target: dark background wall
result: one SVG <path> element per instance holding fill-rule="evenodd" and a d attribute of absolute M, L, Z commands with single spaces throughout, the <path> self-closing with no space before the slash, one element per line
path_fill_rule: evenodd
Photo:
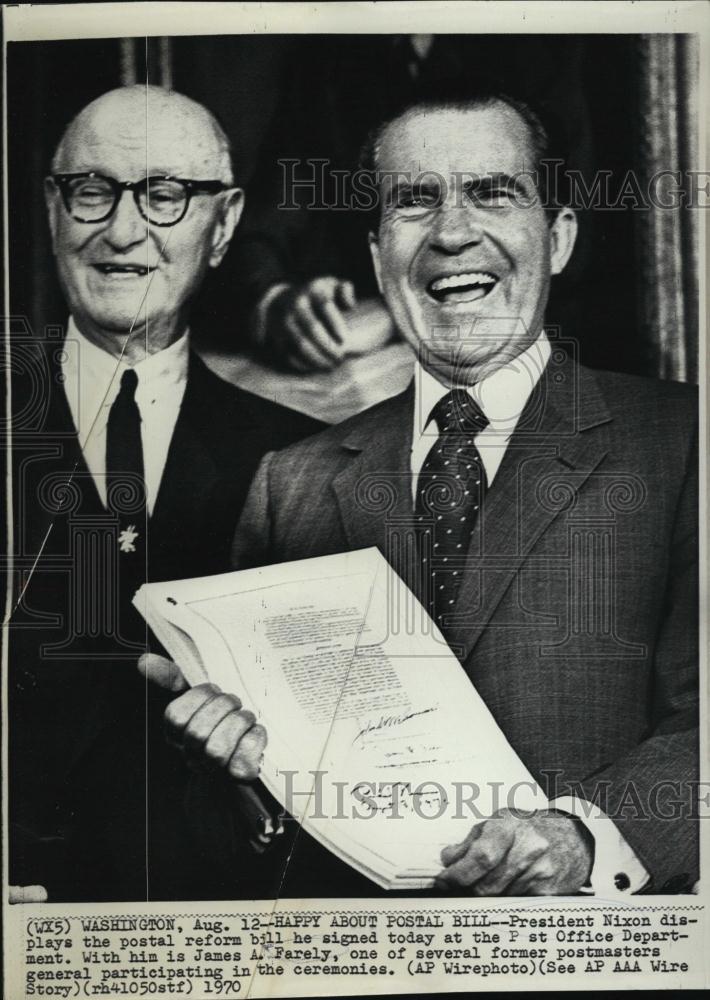
<path fill-rule="evenodd" d="M 55 279 L 44 213 L 42 182 L 53 150 L 66 123 L 83 105 L 106 90 L 126 82 L 126 42 L 105 40 L 8 44 L 9 180 L 9 224 L 11 259 L 11 313 L 26 315 L 38 334 L 45 325 L 65 322 L 65 308 Z M 312 74 L 319 44 L 328 56 L 321 63 L 323 93 L 329 93 L 330 76 L 353 52 L 353 36 L 305 39 L 270 35 L 134 40 L 131 72 L 138 81 L 165 82 L 207 104 L 220 117 L 234 144 L 238 174 L 248 190 L 254 185 L 259 152 L 293 83 L 294 66 Z M 585 171 L 610 170 L 618 184 L 628 169 L 641 167 L 642 148 L 639 126 L 639 65 L 637 36 L 533 36 L 467 36 L 463 67 L 501 61 L 515 88 L 526 75 L 549 74 L 545 85 L 555 89 L 557 68 L 564 63 L 563 91 L 574 91 L 569 112 L 580 134 L 580 160 Z M 643 297 L 636 214 L 630 210 L 582 212 L 582 237 L 568 274 L 555 284 L 547 321 L 561 326 L 563 335 L 579 338 L 583 360 L 594 366 L 654 374 L 654 357 L 638 310 Z M 238 258 L 230 251 L 200 310 L 203 329 L 228 323 L 238 348 L 243 321 L 235 311 Z M 359 121 L 358 108 L 353 106 L 344 123 Z M 366 36 L 355 36 L 360 50 L 369 43 Z M 371 39 L 373 53 L 383 40 Z"/>

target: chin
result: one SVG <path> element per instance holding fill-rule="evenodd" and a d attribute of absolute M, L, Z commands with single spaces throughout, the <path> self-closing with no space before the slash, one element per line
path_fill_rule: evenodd
<path fill-rule="evenodd" d="M 89 314 L 89 321 L 94 328 L 104 331 L 107 335 L 124 336 L 143 328 L 145 324 L 145 317 L 137 314 L 137 310 L 113 311 Z"/>
<path fill-rule="evenodd" d="M 465 383 L 479 380 L 498 368 L 510 362 L 526 346 L 514 347 L 506 340 L 485 334 L 468 340 L 460 340 L 445 344 L 440 342 L 433 346 L 431 350 L 420 353 L 420 358 L 426 366 L 448 372 L 450 377 Z"/>
<path fill-rule="evenodd" d="M 422 342 L 450 349 L 468 348 L 475 350 L 479 349 L 484 356 L 506 341 L 495 323 L 474 315 L 460 313 L 455 316 L 449 315 L 426 316 L 426 329 L 432 333 Z"/>
<path fill-rule="evenodd" d="M 461 306 L 453 307 L 441 306 L 437 307 L 427 303 L 420 313 L 428 341 L 453 344 L 465 342 L 469 342 L 477 336 L 478 331 L 489 325 L 490 320 L 481 316 L 479 312 Z"/>

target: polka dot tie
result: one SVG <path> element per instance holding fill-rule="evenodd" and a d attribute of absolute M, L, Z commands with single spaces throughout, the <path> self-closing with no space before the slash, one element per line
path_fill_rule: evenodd
<path fill-rule="evenodd" d="M 475 436 L 487 426 L 488 420 L 466 390 L 453 390 L 445 395 L 432 410 L 428 421 L 435 421 L 440 433 L 429 452 L 418 477 L 415 510 L 416 535 L 419 541 L 423 588 L 423 603 L 445 636 L 451 626 L 468 552 L 487 486 L 485 470 L 474 442 Z"/>

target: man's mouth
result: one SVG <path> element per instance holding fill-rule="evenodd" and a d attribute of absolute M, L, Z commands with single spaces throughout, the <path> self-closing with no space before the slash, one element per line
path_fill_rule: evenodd
<path fill-rule="evenodd" d="M 125 277 L 145 277 L 157 269 L 154 267 L 138 264 L 126 263 L 95 263 L 91 265 L 100 273 L 106 276 Z"/>
<path fill-rule="evenodd" d="M 494 289 L 498 282 L 498 277 L 490 272 L 478 271 L 473 271 L 454 274 L 444 275 L 431 280 L 427 286 L 427 293 L 439 303 L 463 303 L 472 302 L 485 297 Z"/>

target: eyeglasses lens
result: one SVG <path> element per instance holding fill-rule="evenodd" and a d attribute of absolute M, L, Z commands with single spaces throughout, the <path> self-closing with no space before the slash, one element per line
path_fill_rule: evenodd
<path fill-rule="evenodd" d="M 150 222 L 160 225 L 169 225 L 179 220 L 184 212 L 187 195 L 185 187 L 177 181 L 158 179 L 149 179 L 138 187 L 138 203 L 142 214 Z M 72 179 L 66 188 L 70 214 L 79 220 L 88 222 L 101 221 L 109 216 L 115 208 L 116 192 L 111 184 L 107 180 L 100 177 Z"/>
<path fill-rule="evenodd" d="M 105 217 L 111 210 L 115 198 L 113 188 L 104 180 L 100 178 L 76 178 L 69 183 L 66 190 L 71 214 L 80 219 L 87 221 L 98 221 Z"/>
<path fill-rule="evenodd" d="M 183 214 L 186 198 L 186 191 L 182 184 L 176 181 L 156 179 L 152 179 L 139 189 L 139 201 L 141 212 L 151 221 L 159 225 L 163 225 L 176 222 Z"/>

